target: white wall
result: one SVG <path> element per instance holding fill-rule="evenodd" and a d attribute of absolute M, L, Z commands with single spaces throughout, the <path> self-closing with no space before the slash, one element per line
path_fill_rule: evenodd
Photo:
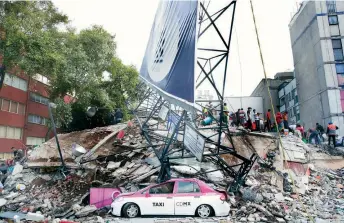
<path fill-rule="evenodd" d="M 248 107 L 251 107 L 252 109 L 256 109 L 256 113 L 257 112 L 263 113 L 263 98 L 261 97 L 225 97 L 225 102 L 227 103 L 228 109 L 231 111 L 235 111 L 235 113 L 238 109 L 242 108 L 246 111 Z"/>

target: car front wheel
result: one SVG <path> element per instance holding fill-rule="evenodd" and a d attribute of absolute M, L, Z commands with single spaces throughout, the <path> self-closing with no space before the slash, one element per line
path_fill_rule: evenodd
<path fill-rule="evenodd" d="M 139 209 L 138 205 L 137 205 L 133 203 L 128 203 L 127 205 L 126 203 L 123 209 L 123 213 L 124 217 L 130 218 L 134 218 L 138 216 L 139 214 Z"/>
<path fill-rule="evenodd" d="M 208 205 L 202 204 L 204 205 L 200 205 L 197 209 L 197 215 L 202 218 L 206 218 L 210 216 L 212 211 L 211 207 Z"/>

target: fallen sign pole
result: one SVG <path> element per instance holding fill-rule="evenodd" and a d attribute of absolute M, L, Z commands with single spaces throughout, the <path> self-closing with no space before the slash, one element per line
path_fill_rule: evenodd
<path fill-rule="evenodd" d="M 56 104 L 52 103 L 48 103 L 48 110 L 50 115 L 51 123 L 52 121 L 52 126 L 54 134 L 54 135 L 58 149 L 59 154 L 61 162 L 62 169 L 61 172 L 64 177 L 66 177 L 64 172 L 66 169 L 66 168 L 63 157 L 60 146 L 57 134 L 56 127 L 52 112 L 51 107 L 56 108 Z"/>
<path fill-rule="evenodd" d="M 128 99 L 126 103 L 140 126 L 142 134 L 150 146 L 153 145 L 153 140 L 160 140 L 167 144 L 162 148 L 152 148 L 161 164 L 161 168 L 158 178 L 158 183 L 170 179 L 170 160 L 194 157 L 199 161 L 211 161 L 221 169 L 224 174 L 234 179 L 232 185 L 227 189 L 234 192 L 242 185 L 256 158 L 256 154 L 249 158 L 244 157 L 237 153 L 233 144 L 224 107 L 224 100 L 227 68 L 236 4 L 236 0 L 229 0 L 228 4 L 217 12 L 212 13 L 199 1 L 196 19 L 193 14 L 189 15 L 199 23 L 199 33 L 195 35 L 198 40 L 197 45 L 187 45 L 183 44 L 175 46 L 179 51 L 189 55 L 188 59 L 195 62 L 187 63 L 178 56 L 165 58 L 167 51 L 175 52 L 170 43 L 171 38 L 162 38 L 165 44 L 158 44 L 150 39 L 144 61 L 140 73 L 141 82 L 137 88 L 140 92 L 136 97 Z M 211 119 L 217 124 L 210 127 L 202 128 L 199 118 L 205 115 L 196 106 L 204 107 L 196 102 L 211 102 L 211 101 L 220 103 L 211 109 Z M 195 101 L 194 94 L 195 88 L 201 87 L 204 82 L 211 85 L 216 93 L 217 100 L 209 100 Z M 212 48 L 199 46 L 203 34 L 207 35 L 209 26 L 215 28 L 221 47 Z M 226 11 L 232 14 L 229 29 L 228 42 L 223 35 L 228 32 L 220 29 L 215 23 Z M 223 84 L 215 83 L 213 75 L 221 68 L 220 63 L 225 66 L 223 73 Z M 156 28 L 151 35 L 156 35 L 156 38 L 161 38 L 166 32 Z M 230 155 L 239 161 L 234 164 L 226 161 L 223 155 Z M 196 68 L 202 70 L 197 79 L 188 74 L 194 74 Z M 230 144 L 224 146 L 222 140 L 224 135 L 229 138 Z M 166 132 L 167 128 L 168 134 L 159 136 L 161 140 L 154 137 L 160 131 Z M 164 27 L 172 33 L 176 33 L 174 29 L 165 24 Z M 201 25 L 207 21 L 211 23 L 201 30 Z M 185 75 L 196 82 L 190 84 L 184 76 Z M 151 56 L 152 48 L 156 48 L 158 53 Z M 182 155 L 168 156 L 180 150 Z M 186 12 L 189 8 L 182 6 L 179 10 Z M 191 27 L 187 30 L 192 30 L 194 23 L 185 22 Z M 175 62 L 172 70 L 170 66 L 171 61 Z M 188 67 L 189 73 L 185 71 L 184 67 Z M 194 11 L 194 2 L 192 2 L 193 8 L 189 10 Z M 194 43 L 191 37 L 189 43 Z M 213 67 L 211 61 L 216 61 Z M 185 74 L 182 78 L 175 78 Z M 216 112 L 220 112 L 218 119 Z M 205 65 L 210 65 L 209 70 Z M 181 67 L 181 73 L 177 71 Z M 182 140 L 177 136 L 183 136 Z M 196 50 L 199 55 L 194 54 Z M 176 119 L 175 115 L 181 117 Z M 191 32 L 189 36 L 194 36 Z M 194 69 L 189 69 L 192 65 Z"/>

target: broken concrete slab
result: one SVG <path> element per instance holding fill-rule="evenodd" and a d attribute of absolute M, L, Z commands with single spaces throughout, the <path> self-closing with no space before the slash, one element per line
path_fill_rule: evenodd
<path fill-rule="evenodd" d="M 91 205 L 87 206 L 81 209 L 80 211 L 76 212 L 76 214 L 75 215 L 79 217 L 84 217 L 91 213 L 92 213 L 97 210 L 97 207 L 94 205 Z"/>
<path fill-rule="evenodd" d="M 0 198 L 0 207 L 4 206 L 7 202 L 7 200 L 3 198 Z"/>
<path fill-rule="evenodd" d="M 61 149 L 62 155 L 67 166 L 78 167 L 78 166 L 73 157 L 72 150 L 72 145 L 75 143 L 85 148 L 88 152 L 84 155 L 79 158 L 87 157 L 97 151 L 106 141 L 110 139 L 109 135 L 113 136 L 121 130 L 126 128 L 126 124 L 111 125 L 113 126 L 102 127 L 64 134 L 58 134 L 59 141 Z M 48 141 L 37 147 L 29 154 L 27 163 L 28 167 L 56 166 L 60 166 L 61 165 L 59 153 L 56 144 L 54 137 Z"/>
<path fill-rule="evenodd" d="M 12 175 L 16 175 L 22 172 L 23 170 L 23 166 L 18 163 L 14 166 L 13 172 L 12 170 Z"/>
<path fill-rule="evenodd" d="M 110 161 L 107 166 L 107 169 L 112 170 L 120 167 L 121 163 L 122 162 L 116 162 Z"/>

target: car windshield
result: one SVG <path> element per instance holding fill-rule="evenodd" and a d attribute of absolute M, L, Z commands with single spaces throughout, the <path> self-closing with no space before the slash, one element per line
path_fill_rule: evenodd
<path fill-rule="evenodd" d="M 168 194 L 173 193 L 174 186 L 174 182 L 170 182 L 168 183 L 167 183 L 150 188 L 149 193 L 152 194 Z"/>

